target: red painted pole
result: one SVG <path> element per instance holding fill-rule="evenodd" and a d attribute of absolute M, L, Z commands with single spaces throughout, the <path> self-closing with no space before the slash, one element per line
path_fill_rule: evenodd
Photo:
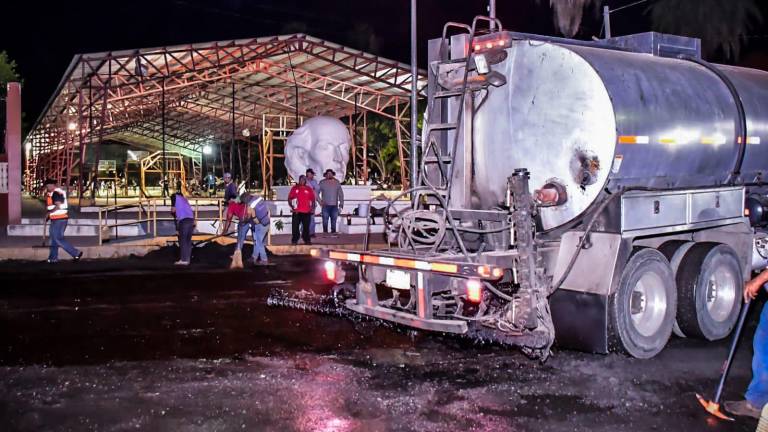
<path fill-rule="evenodd" d="M 5 149 L 7 157 L 8 167 L 7 224 L 21 224 L 21 181 L 22 177 L 21 166 L 21 84 L 16 82 L 7 83 Z"/>

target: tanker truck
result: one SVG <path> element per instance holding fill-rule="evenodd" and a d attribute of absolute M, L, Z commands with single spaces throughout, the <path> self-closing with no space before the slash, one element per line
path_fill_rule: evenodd
<path fill-rule="evenodd" d="M 525 353 L 545 360 L 553 344 L 596 353 L 620 351 L 638 358 L 652 358 L 664 348 L 672 334 L 711 341 L 725 338 L 734 327 L 741 305 L 742 286 L 753 270 L 767 266 L 768 188 L 763 177 L 768 167 L 768 72 L 709 63 L 701 58 L 701 40 L 657 33 L 644 33 L 601 40 L 581 41 L 504 31 L 499 20 L 478 16 L 471 25 L 447 23 L 442 36 L 429 42 L 427 104 L 421 139 L 419 182 L 409 190 L 413 206 L 390 219 L 390 246 L 383 250 L 312 249 L 312 255 L 324 260 L 328 278 L 337 282 L 335 292 L 346 310 L 410 328 L 451 334 L 521 347 Z M 483 22 L 492 22 L 485 31 L 478 30 Z"/>

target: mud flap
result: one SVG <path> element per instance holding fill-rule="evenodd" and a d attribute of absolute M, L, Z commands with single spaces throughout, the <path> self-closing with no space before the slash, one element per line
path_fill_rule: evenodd
<path fill-rule="evenodd" d="M 573 291 L 565 289 L 559 289 L 549 298 L 551 311 L 555 328 L 556 346 L 593 353 L 608 354 L 607 332 L 607 313 L 608 297 L 603 295 Z"/>

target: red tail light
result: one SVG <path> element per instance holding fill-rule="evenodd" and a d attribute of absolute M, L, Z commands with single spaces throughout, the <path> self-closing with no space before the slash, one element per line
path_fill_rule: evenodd
<path fill-rule="evenodd" d="M 331 281 L 335 282 L 336 280 L 336 264 L 332 261 L 325 261 L 324 266 L 326 277 L 329 281 Z"/>
<path fill-rule="evenodd" d="M 466 284 L 467 292 L 467 299 L 471 302 L 476 303 L 480 303 L 482 299 L 482 281 L 475 279 L 469 279 Z"/>

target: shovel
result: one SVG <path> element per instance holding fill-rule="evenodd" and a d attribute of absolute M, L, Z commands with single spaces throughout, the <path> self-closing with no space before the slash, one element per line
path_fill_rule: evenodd
<path fill-rule="evenodd" d="M 43 230 L 42 241 L 41 247 L 46 247 L 47 233 L 47 227 L 49 219 L 46 217 L 44 220 Z"/>
<path fill-rule="evenodd" d="M 732 341 L 729 354 L 722 368 L 722 374 L 718 385 L 715 392 L 714 399 L 707 400 L 697 392 L 696 396 L 699 402 L 707 412 L 714 416 L 724 420 L 734 421 L 734 419 L 721 411 L 721 406 L 720 401 L 727 376 L 735 353 L 751 302 L 747 302 L 742 309 Z"/>

